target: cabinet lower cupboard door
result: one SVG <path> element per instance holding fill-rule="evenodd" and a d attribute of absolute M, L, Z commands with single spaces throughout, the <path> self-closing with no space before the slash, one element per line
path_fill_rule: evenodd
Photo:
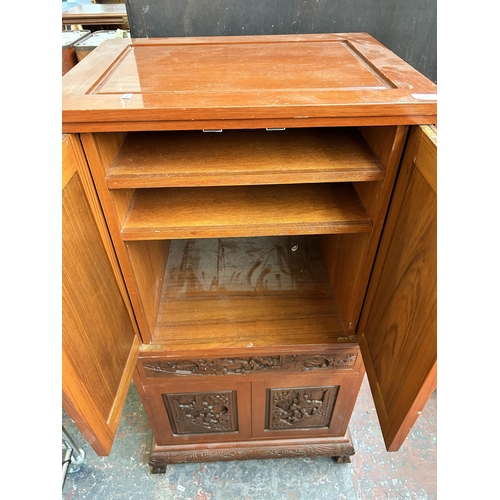
<path fill-rule="evenodd" d="M 329 436 L 342 436 L 346 434 L 349 420 L 359 387 L 359 382 L 363 373 L 352 375 L 313 374 L 313 376 L 289 375 L 285 377 L 273 377 L 267 380 L 260 380 L 252 383 L 252 397 L 253 437 L 280 439 Z"/>
<path fill-rule="evenodd" d="M 63 407 L 98 455 L 109 455 L 138 355 L 139 344 L 132 313 L 111 242 L 79 140 L 77 136 L 64 136 L 62 143 L 63 164 L 62 215 L 63 236 L 62 243 L 62 399 Z"/>
<path fill-rule="evenodd" d="M 200 380 L 186 380 L 182 378 L 169 382 L 148 386 L 142 389 L 142 398 L 146 400 L 145 405 L 157 445 L 169 445 L 193 443 L 232 442 L 251 437 L 251 383 L 244 381 L 216 381 L 211 378 Z"/>

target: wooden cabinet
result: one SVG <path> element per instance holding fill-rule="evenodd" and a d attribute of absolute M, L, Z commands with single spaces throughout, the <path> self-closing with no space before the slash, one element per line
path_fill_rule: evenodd
<path fill-rule="evenodd" d="M 154 472 L 163 471 L 168 463 L 325 454 L 344 460 L 354 453 L 347 427 L 364 373 L 362 353 L 379 410 L 388 448 L 397 450 L 435 384 L 435 233 L 432 191 L 424 186 L 430 177 L 415 175 L 415 158 L 424 148 L 422 125 L 436 122 L 436 86 L 366 34 L 351 34 L 114 40 L 105 42 L 63 79 L 63 130 L 82 143 L 142 340 L 134 377 L 155 436 L 150 460 Z"/>

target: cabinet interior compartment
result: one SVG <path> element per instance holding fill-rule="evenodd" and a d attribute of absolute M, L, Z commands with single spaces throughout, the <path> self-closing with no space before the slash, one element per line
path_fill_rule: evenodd
<path fill-rule="evenodd" d="M 313 235 L 233 238 L 207 238 L 170 240 L 163 248 L 163 255 L 157 259 L 157 269 L 150 267 L 145 275 L 144 251 L 150 243 L 152 255 L 158 254 L 158 241 L 127 241 L 127 246 L 137 283 L 161 283 L 161 291 L 149 286 L 140 287 L 143 302 L 148 304 L 152 342 L 174 350 L 226 347 L 264 347 L 270 345 L 324 344 L 347 335 L 327 270 L 325 266 L 317 236 Z"/>
<path fill-rule="evenodd" d="M 384 214 L 406 131 L 405 127 L 389 127 L 303 128 L 277 131 L 255 130 L 226 130 L 221 133 L 205 133 L 201 131 L 132 132 L 124 134 L 89 134 L 83 138 L 101 191 L 113 234 L 145 344 L 175 341 L 162 325 L 166 317 L 173 319 L 182 305 L 186 317 L 194 317 L 187 300 L 177 303 L 166 295 L 176 288 L 169 284 L 168 266 L 184 240 L 263 239 L 304 237 L 319 244 L 324 276 L 331 289 L 331 316 L 337 318 L 339 335 L 352 335 L 355 330 Z M 308 323 L 307 314 L 298 321 L 293 321 L 298 331 L 319 332 L 318 340 L 326 330 L 314 320 Z M 234 325 L 251 321 L 240 317 L 235 319 L 213 319 L 213 324 Z M 243 312 L 250 302 L 248 298 L 238 306 L 232 303 L 231 309 Z M 264 302 L 265 294 L 260 299 L 254 298 L 254 317 Z M 253 336 L 245 334 L 237 345 L 249 345 Z M 186 343 L 187 348 L 204 345 L 200 338 Z M 268 308 L 277 311 L 280 307 L 279 300 Z M 200 327 L 200 336 L 209 337 L 206 330 Z M 217 249 L 206 249 L 208 254 L 217 255 Z M 233 325 L 220 329 L 235 330 Z M 203 321 L 210 323 L 208 315 Z"/>

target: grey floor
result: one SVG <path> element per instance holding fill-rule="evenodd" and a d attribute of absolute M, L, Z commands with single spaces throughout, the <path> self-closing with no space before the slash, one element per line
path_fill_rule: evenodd
<path fill-rule="evenodd" d="M 389 453 L 385 450 L 368 384 L 365 379 L 349 426 L 356 451 L 350 464 L 334 464 L 329 457 L 201 463 L 168 466 L 166 474 L 152 475 L 147 464 L 152 434 L 135 386 L 131 385 L 111 454 L 107 457 L 98 457 L 86 442 L 63 410 L 63 424 L 74 440 L 86 452 L 86 460 L 80 471 L 68 474 L 62 492 L 62 500 L 165 500 L 169 499 L 190 500 L 306 500 L 325 499 L 354 500 L 437 499 L 437 428 L 436 424 L 437 392 L 433 394 L 406 441 L 398 453 Z"/>

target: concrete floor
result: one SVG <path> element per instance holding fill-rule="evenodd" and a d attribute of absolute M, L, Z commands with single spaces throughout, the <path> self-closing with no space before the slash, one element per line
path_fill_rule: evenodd
<path fill-rule="evenodd" d="M 152 434 L 136 388 L 132 382 L 111 454 L 107 457 L 98 457 L 86 442 L 63 410 L 63 425 L 86 454 L 86 461 L 79 472 L 68 474 L 62 492 L 62 500 L 261 500 L 380 500 L 413 499 L 424 500 L 437 498 L 437 392 L 433 394 L 400 451 L 395 453 L 386 452 L 367 380 L 365 379 L 349 426 L 356 451 L 351 464 L 334 464 L 329 457 L 199 463 L 168 466 L 166 474 L 152 475 L 147 464 Z"/>

